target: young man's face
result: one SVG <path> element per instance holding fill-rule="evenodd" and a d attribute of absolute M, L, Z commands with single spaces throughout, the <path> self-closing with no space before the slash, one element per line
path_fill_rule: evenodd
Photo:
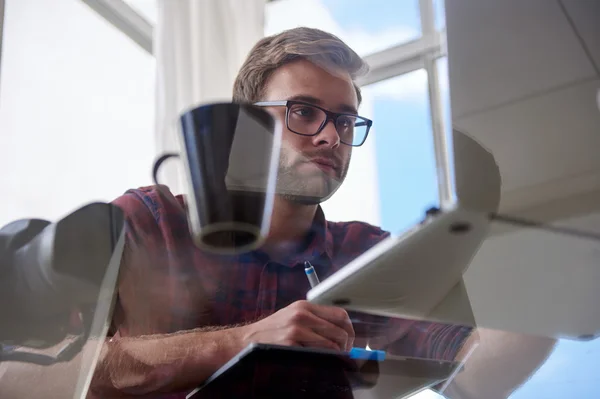
<path fill-rule="evenodd" d="M 350 160 L 352 147 L 340 142 L 340 136 L 332 121 L 328 121 L 326 125 L 316 136 L 305 136 L 294 133 L 287 128 L 285 120 L 286 107 L 273 107 L 272 110 L 277 118 L 281 121 L 283 129 L 283 138 L 278 181 L 278 192 L 288 199 L 307 204 L 317 204 L 329 198 L 339 188 L 347 173 Z M 328 71 L 306 60 L 298 60 L 283 66 L 274 71 L 268 80 L 263 101 L 296 100 L 316 105 L 330 111 L 356 114 L 358 106 L 357 94 L 349 74 L 338 71 Z M 311 113 L 311 109 L 300 106 L 288 115 L 289 119 L 304 123 Z"/>

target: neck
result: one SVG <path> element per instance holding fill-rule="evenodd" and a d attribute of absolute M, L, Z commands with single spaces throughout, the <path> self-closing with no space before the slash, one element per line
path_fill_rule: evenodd
<path fill-rule="evenodd" d="M 271 220 L 269 235 L 263 249 L 273 257 L 285 254 L 297 248 L 302 242 L 312 225 L 317 209 L 317 205 L 304 205 L 296 203 L 282 197 L 278 196 L 275 198 Z"/>

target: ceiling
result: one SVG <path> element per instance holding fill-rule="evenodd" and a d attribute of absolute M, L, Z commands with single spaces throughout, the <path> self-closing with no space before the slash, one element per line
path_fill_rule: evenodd
<path fill-rule="evenodd" d="M 596 99 L 600 83 L 600 1 L 586 0 L 502 0 L 446 0 L 449 77 L 454 128 L 470 135 L 493 153 L 499 166 L 502 179 L 501 211 L 546 220 L 561 219 L 587 213 L 600 208 L 600 110 Z"/>

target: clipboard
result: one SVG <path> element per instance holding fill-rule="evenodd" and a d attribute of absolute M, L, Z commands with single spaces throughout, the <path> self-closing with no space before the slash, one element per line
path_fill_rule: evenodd
<path fill-rule="evenodd" d="M 348 352 L 302 347 L 261 344 L 254 343 L 248 346 L 218 370 L 201 385 L 187 395 L 185 399 L 224 398 L 228 397 L 293 399 L 300 398 L 399 398 L 409 396 L 440 383 L 453 376 L 461 364 L 456 362 L 386 355 L 384 358 L 377 356 L 355 359 Z"/>

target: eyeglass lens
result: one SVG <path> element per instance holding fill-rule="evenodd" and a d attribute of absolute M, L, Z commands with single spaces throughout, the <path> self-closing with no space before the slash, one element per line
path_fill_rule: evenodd
<path fill-rule="evenodd" d="M 298 134 L 311 136 L 317 133 L 327 118 L 327 114 L 321 109 L 304 104 L 293 104 L 289 107 L 288 116 L 288 128 L 292 131 Z M 349 145 L 360 145 L 364 140 L 367 133 L 367 125 L 365 120 L 357 116 L 341 114 L 336 120 L 336 129 L 340 137 L 340 141 Z"/>

